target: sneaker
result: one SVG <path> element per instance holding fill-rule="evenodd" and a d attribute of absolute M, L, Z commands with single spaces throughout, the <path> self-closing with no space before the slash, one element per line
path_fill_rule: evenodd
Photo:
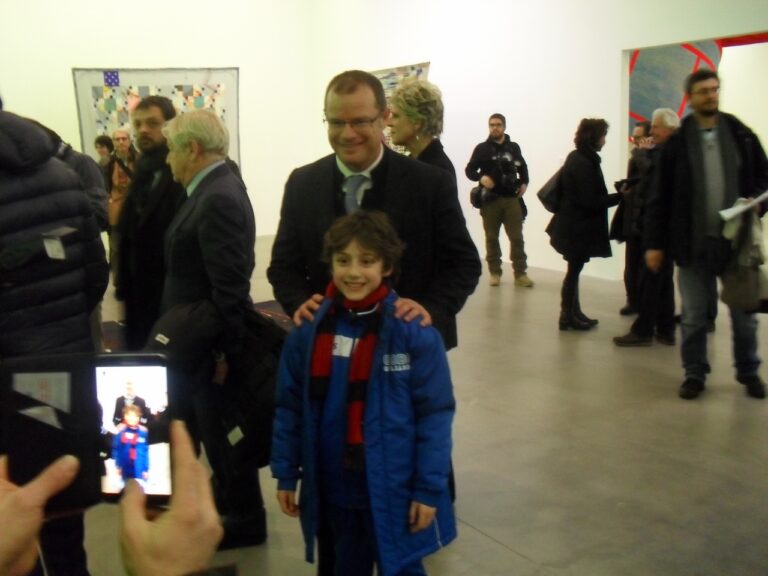
<path fill-rule="evenodd" d="M 621 308 L 619 312 L 621 316 L 628 316 L 635 315 L 639 312 L 634 307 L 628 304 Z"/>
<path fill-rule="evenodd" d="M 621 347 L 634 347 L 651 346 L 653 342 L 652 337 L 643 337 L 632 332 L 630 332 L 623 336 L 618 336 L 613 338 L 614 344 Z"/>
<path fill-rule="evenodd" d="M 500 276 L 498 275 L 491 274 L 490 277 L 489 281 L 489 285 L 493 287 L 496 287 L 500 285 Z"/>
<path fill-rule="evenodd" d="M 515 285 L 528 288 L 532 288 L 534 286 L 534 282 L 526 275 L 522 275 L 515 279 Z"/>
<path fill-rule="evenodd" d="M 766 395 L 765 383 L 761 380 L 760 375 L 754 374 L 753 375 L 743 376 L 737 376 L 737 381 L 745 386 L 746 388 L 747 395 L 753 398 L 760 399 L 765 399 Z"/>
<path fill-rule="evenodd" d="M 657 333 L 655 336 L 656 341 L 662 344 L 669 346 L 676 346 L 676 338 L 674 333 Z"/>
<path fill-rule="evenodd" d="M 679 390 L 678 394 L 680 398 L 688 400 L 696 399 L 704 390 L 705 386 L 703 381 L 698 379 L 689 377 L 685 379 Z"/>

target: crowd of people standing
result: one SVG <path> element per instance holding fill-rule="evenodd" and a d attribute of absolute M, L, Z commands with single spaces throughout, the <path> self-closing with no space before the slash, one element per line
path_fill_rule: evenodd
<path fill-rule="evenodd" d="M 425 574 L 421 559 L 456 537 L 451 501 L 457 499 L 450 456 L 451 423 L 455 406 L 445 352 L 459 345 L 456 317 L 478 283 L 483 268 L 459 203 L 456 172 L 441 143 L 444 109 L 440 90 L 425 80 L 405 80 L 387 101 L 379 79 L 355 69 L 333 77 L 325 92 L 324 113 L 332 154 L 293 171 L 287 179 L 267 276 L 276 298 L 294 323 L 278 374 L 272 468 L 282 512 L 300 518 L 309 562 L 318 559 L 318 574 L 414 574 Z M 108 265 L 98 230 L 108 227 L 110 260 L 117 297 L 124 302 L 128 349 L 142 350 L 162 315 L 210 301 L 220 325 L 206 354 L 190 368 L 171 403 L 173 414 L 189 424 L 192 445 L 203 443 L 213 472 L 213 487 L 201 488 L 206 543 L 194 569 L 204 567 L 215 549 L 259 545 L 267 539 L 266 515 L 256 466 L 232 458 L 221 393 L 242 362 L 256 232 L 254 215 L 242 176 L 228 155 L 228 133 L 218 116 L 202 109 L 178 115 L 168 99 L 149 95 L 131 113 L 134 140 L 126 127 L 97 138 L 105 194 L 86 192 L 86 177 L 62 164 L 72 148 L 36 123 L 0 110 L 0 196 L 3 287 L 1 357 L 93 350 L 92 319 L 108 283 Z M 656 109 L 649 125 L 639 125 L 628 176 L 609 194 L 599 156 L 610 126 L 601 118 L 582 118 L 560 174 L 558 208 L 547 227 L 552 246 L 568 263 L 562 287 L 558 330 L 587 332 L 599 324 L 581 308 L 579 277 L 590 258 L 611 257 L 610 237 L 626 241 L 626 305 L 620 313 L 639 315 L 628 334 L 614 338 L 617 346 L 675 345 L 673 262 L 682 299 L 682 358 L 685 377 L 678 396 L 689 401 L 702 395 L 709 370 L 706 338 L 713 287 L 735 258 L 718 213 L 741 198 L 752 199 L 768 187 L 768 161 L 755 133 L 733 116 L 719 111 L 719 79 L 715 71 L 701 70 L 688 77 L 685 88 L 692 113 L 682 120 L 669 108 Z M 523 235 L 529 172 L 519 144 L 506 133 L 507 118 L 496 112 L 488 120 L 488 139 L 475 146 L 464 173 L 478 185 L 490 287 L 499 288 L 503 272 L 499 232 L 504 225 L 516 287 L 532 289 Z M 82 514 L 45 523 L 40 534 L 43 554 L 52 574 L 86 574 Z M 764 399 L 754 311 L 730 305 L 736 378 L 751 398 Z M 32 569 L 27 540 L 8 553 L 0 545 L 0 565 Z M 46 244 L 38 240 L 39 231 L 66 223 L 77 233 Z M 0 469 L 0 510 L 15 510 L 3 494 L 19 493 Z M 54 492 L 73 474 L 73 462 L 58 463 L 61 482 L 50 484 Z M 610 232 L 607 210 L 618 203 L 621 214 Z M 385 145 L 387 127 L 393 144 L 404 147 L 410 159 Z M 385 457 L 382 446 L 397 446 L 398 458 Z M 11 241 L 22 251 L 6 258 Z M 30 524 L 33 541 L 40 529 L 40 521 Z M 77 257 L 56 258 L 58 248 Z"/>

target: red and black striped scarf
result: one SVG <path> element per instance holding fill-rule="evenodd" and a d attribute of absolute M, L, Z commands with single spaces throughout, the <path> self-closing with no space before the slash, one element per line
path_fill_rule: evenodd
<path fill-rule="evenodd" d="M 126 444 L 130 443 L 129 450 L 129 460 L 135 462 L 137 455 L 136 450 L 136 446 L 139 439 L 139 434 L 140 430 L 138 426 L 136 427 L 127 426 L 123 431 L 121 438 L 121 443 Z M 131 433 L 130 438 L 128 433 Z"/>
<path fill-rule="evenodd" d="M 331 282 L 326 291 L 326 297 L 331 298 L 334 303 L 318 326 L 313 348 L 310 389 L 313 396 L 324 398 L 329 391 L 334 342 L 336 335 L 336 322 L 339 314 L 348 311 L 364 324 L 363 334 L 355 343 L 351 355 L 348 377 L 347 396 L 346 442 L 344 460 L 344 468 L 359 471 L 364 469 L 363 424 L 367 386 L 370 375 L 381 319 L 381 303 L 390 291 L 384 283 L 363 300 L 357 301 L 350 301 L 343 297 Z"/>

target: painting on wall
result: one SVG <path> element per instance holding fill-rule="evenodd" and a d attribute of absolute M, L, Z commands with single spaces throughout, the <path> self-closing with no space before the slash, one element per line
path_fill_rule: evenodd
<path fill-rule="evenodd" d="M 230 139 L 229 156 L 239 163 L 238 103 L 238 68 L 160 69 L 91 69 L 73 68 L 73 76 L 78 110 L 82 150 L 90 153 L 95 137 L 102 134 L 109 135 L 116 129 L 130 129 L 130 115 L 140 100 L 149 95 L 165 96 L 172 101 L 178 113 L 199 109 L 210 109 L 220 117 L 229 131 Z"/>
<path fill-rule="evenodd" d="M 370 72 L 382 82 L 387 100 L 394 90 L 401 81 L 407 78 L 417 78 L 427 80 L 430 62 L 388 68 Z M 405 155 L 408 151 L 403 147 L 392 144 L 389 132 L 389 128 L 385 131 L 386 143 L 390 148 Z"/>
<path fill-rule="evenodd" d="M 683 88 L 684 79 L 691 73 L 703 68 L 718 70 L 726 48 L 768 42 L 768 32 L 764 32 L 732 37 L 631 50 L 629 64 L 630 84 L 629 123 L 628 130 L 630 135 L 636 122 L 651 120 L 654 109 L 664 107 L 674 109 L 681 118 L 689 113 L 688 100 Z"/>

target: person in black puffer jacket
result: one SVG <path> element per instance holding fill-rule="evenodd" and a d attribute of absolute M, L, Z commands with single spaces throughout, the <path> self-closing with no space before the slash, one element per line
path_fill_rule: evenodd
<path fill-rule="evenodd" d="M 108 267 L 94 214 L 77 174 L 55 156 L 58 149 L 47 133 L 32 122 L 9 112 L 0 111 L 0 359 L 33 355 L 85 352 L 94 351 L 89 319 L 90 313 L 102 298 L 108 282 Z M 41 535 L 41 545 L 48 572 L 52 575 L 82 576 L 88 574 L 83 539 L 84 533 L 83 518 L 82 514 L 46 522 Z M 55 238 L 44 242 L 44 235 Z"/>

